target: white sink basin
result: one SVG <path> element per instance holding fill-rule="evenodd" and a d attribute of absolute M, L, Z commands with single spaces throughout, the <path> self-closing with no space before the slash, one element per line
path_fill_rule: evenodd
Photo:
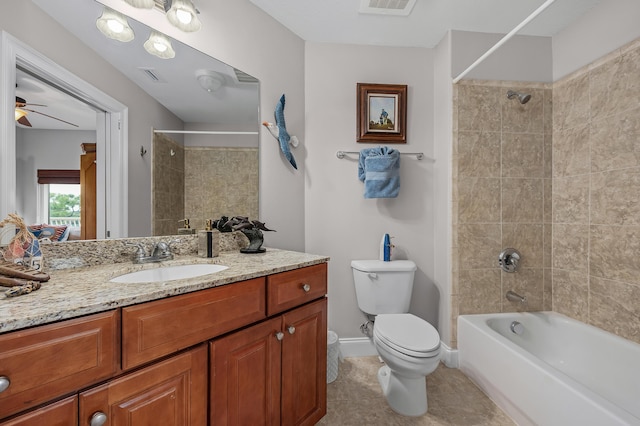
<path fill-rule="evenodd" d="M 120 275 L 110 280 L 110 282 L 123 283 L 161 282 L 175 280 L 192 278 L 211 274 L 222 271 L 229 268 L 227 266 L 212 264 L 192 264 L 190 265 L 181 265 L 153 268 Z"/>

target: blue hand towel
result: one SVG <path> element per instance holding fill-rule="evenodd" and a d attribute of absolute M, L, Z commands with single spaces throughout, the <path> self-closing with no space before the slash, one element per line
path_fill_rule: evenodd
<path fill-rule="evenodd" d="M 358 173 L 359 179 L 364 182 L 365 187 L 364 198 L 394 198 L 398 196 L 400 187 L 400 178 L 399 174 L 400 160 L 400 155 L 398 151 L 387 147 L 371 148 L 360 150 Z"/>

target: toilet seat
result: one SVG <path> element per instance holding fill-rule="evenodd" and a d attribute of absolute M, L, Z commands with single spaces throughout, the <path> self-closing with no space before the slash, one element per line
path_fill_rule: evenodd
<path fill-rule="evenodd" d="M 374 325 L 374 335 L 380 343 L 391 349 L 406 355 L 418 358 L 427 358 L 439 355 L 440 341 L 438 332 L 431 324 L 412 314 L 382 314 L 377 316 Z"/>

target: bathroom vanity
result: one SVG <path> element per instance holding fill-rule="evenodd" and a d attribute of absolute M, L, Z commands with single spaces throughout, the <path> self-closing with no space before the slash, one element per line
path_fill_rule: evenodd
<path fill-rule="evenodd" d="M 270 249 L 264 254 L 223 253 L 215 259 L 181 258 L 171 263 L 216 262 L 229 268 L 214 274 L 177 281 L 123 284 L 110 282 L 112 277 L 141 268 L 163 267 L 159 265 L 115 264 L 51 271 L 51 280 L 35 293 L 13 299 L 0 299 L 0 390 L 0 425 L 46 424 L 51 425 L 208 425 L 260 424 L 313 425 L 326 413 L 327 257 Z"/>

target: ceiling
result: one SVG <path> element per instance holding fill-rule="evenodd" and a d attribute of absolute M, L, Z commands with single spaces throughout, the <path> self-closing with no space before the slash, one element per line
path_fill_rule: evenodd
<path fill-rule="evenodd" d="M 147 53 L 142 45 L 150 33 L 150 28 L 129 17 L 128 21 L 135 34 L 133 42 L 124 43 L 106 38 L 96 27 L 95 22 L 102 12 L 104 6 L 92 0 L 31 0 L 41 9 L 131 80 L 186 123 L 203 123 L 228 125 L 235 128 L 244 128 L 248 125 L 258 126 L 258 81 L 248 82 L 238 81 L 239 72 L 232 67 L 173 39 L 172 44 L 176 54 L 174 59 L 160 59 Z M 57 106 L 79 105 L 77 101 L 68 98 L 63 102 L 59 96 L 66 96 L 44 84 L 35 84 L 33 77 L 27 76 L 23 82 L 18 81 L 16 94 L 30 102 L 48 106 L 32 108 L 74 122 L 80 122 L 81 128 L 95 128 L 95 114 L 88 106 L 80 104 L 80 116 L 71 118 L 67 111 L 56 112 Z M 205 91 L 198 83 L 195 71 L 203 69 L 216 72 L 224 81 L 223 87 L 212 93 Z M 57 121 L 30 114 L 28 117 L 34 128 L 61 129 L 76 129 Z M 158 79 L 152 79 L 147 71 L 151 72 Z M 163 13 L 158 10 L 152 10 L 147 13 Z"/>
<path fill-rule="evenodd" d="M 258 123 L 257 108 L 247 106 L 247 102 L 254 102 L 255 84 L 238 83 L 233 67 L 220 62 L 178 42 L 173 42 L 176 53 L 175 60 L 163 60 L 150 56 L 140 46 L 149 32 L 149 28 L 129 18 L 136 35 L 136 43 L 122 43 L 107 39 L 95 28 L 95 20 L 101 15 L 102 6 L 91 0 L 31 0 L 37 5 L 184 121 L 196 123 L 232 123 L 241 120 Z M 403 1 L 395 0 L 249 0 L 305 41 L 404 47 L 435 47 L 449 29 L 468 31 L 507 34 L 542 4 L 545 0 L 417 0 L 409 16 L 376 15 L 359 13 L 360 3 L 372 1 L 381 3 Z M 91 108 L 44 84 L 33 77 L 19 72 L 16 94 L 30 102 L 47 106 L 31 108 L 78 124 L 81 129 L 95 129 L 95 113 Z M 558 0 L 520 31 L 520 35 L 553 36 L 602 0 Z M 226 83 L 220 91 L 210 94 L 199 87 L 193 71 L 202 68 L 211 69 L 223 75 Z M 31 112 L 28 117 L 35 128 L 76 128 Z M 152 82 L 142 69 L 151 69 L 161 79 L 160 83 Z M 203 56 L 212 61 L 203 62 Z M 208 0 L 195 0 L 196 7 L 199 2 Z M 178 82 L 168 85 L 162 82 Z"/>
<path fill-rule="evenodd" d="M 393 4 L 401 0 L 249 0 L 306 41 L 404 47 L 435 47 L 449 29 L 465 31 L 506 34 L 519 24 L 542 4 L 545 0 L 417 0 L 409 16 L 376 15 L 359 13 L 361 2 L 387 3 Z M 552 36 L 602 0 L 558 0 L 518 33 L 525 35 Z"/>

